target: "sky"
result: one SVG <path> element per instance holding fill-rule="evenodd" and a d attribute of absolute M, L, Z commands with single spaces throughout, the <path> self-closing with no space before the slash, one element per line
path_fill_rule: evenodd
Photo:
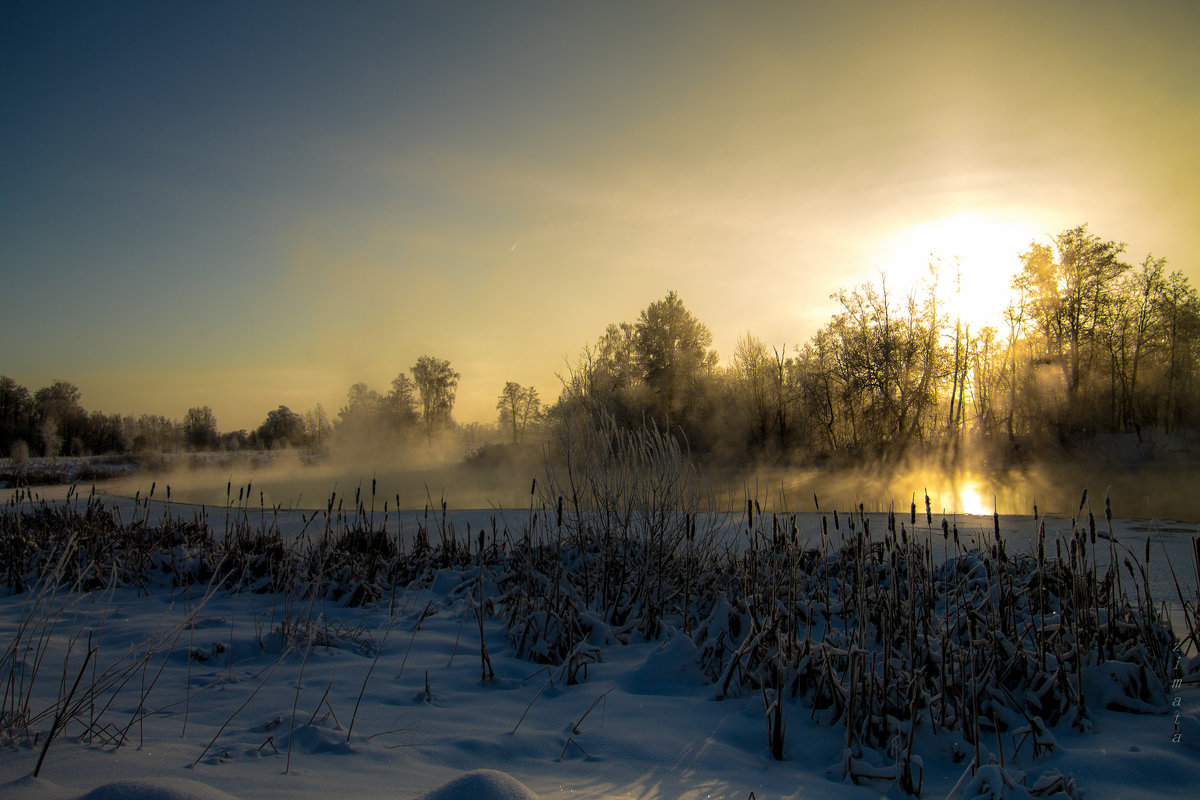
<path fill-rule="evenodd" d="M 710 330 L 723 360 L 747 331 L 779 349 L 804 344 L 839 308 L 831 294 L 870 281 L 906 291 L 932 256 L 960 260 L 964 295 L 1000 309 L 1020 251 L 1076 224 L 1128 245 L 1128 261 L 1153 253 L 1200 285 L 1200 5 L 1192 2 L 428 3 L 187 2 L 35 3 L 0 2 L 0 371 L 33 390 L 59 377 L 76 383 L 88 410 L 181 417 L 191 406 L 210 405 L 222 430 L 256 427 L 280 403 L 302 413 L 319 402 L 334 417 L 352 383 L 362 381 L 381 391 L 425 354 L 448 359 L 461 374 L 456 419 L 494 422 L 496 397 L 506 380 L 536 386 L 546 401 L 558 396 L 558 374 L 612 322 L 629 321 L 672 289 Z"/>

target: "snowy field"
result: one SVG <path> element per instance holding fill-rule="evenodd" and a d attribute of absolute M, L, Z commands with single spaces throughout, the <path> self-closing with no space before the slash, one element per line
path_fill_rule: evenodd
<path fill-rule="evenodd" d="M 192 507 L 123 499 L 50 501 L 38 517 L 28 496 L 7 506 L 5 535 L 35 537 L 50 508 L 74 508 L 73 524 L 100 516 L 147 539 L 172 530 L 175 547 L 115 556 L 119 569 L 87 571 L 98 550 L 83 547 L 54 580 L 0 589 L 0 676 L 5 680 L 0 751 L 0 798 L 416 798 L 731 798 L 985 797 L 1188 798 L 1200 796 L 1200 697 L 1192 642 L 1171 651 L 1187 632 L 1179 594 L 1194 607 L 1197 583 L 1190 554 L 1196 526 L 1123 519 L 1097 520 L 1098 536 L 1089 540 L 1088 519 L 1000 518 L 1005 553 L 987 558 L 996 541 L 993 517 L 935 517 L 826 514 L 664 518 L 659 533 L 682 532 L 656 567 L 684 587 L 667 596 L 647 593 L 638 617 L 620 618 L 570 576 L 601 581 L 597 549 L 578 548 L 554 508 L 501 515 L 493 511 L 354 515 Z M 1032 724 L 1000 678 L 954 706 L 950 689 L 911 689 L 917 724 L 855 710 L 888 685 L 886 663 L 902 666 L 870 604 L 897 611 L 930 600 L 933 651 L 950 660 L 952 602 L 908 595 L 892 579 L 924 565 L 935 575 L 964 575 L 954 591 L 979 583 L 983 592 L 963 600 L 967 620 L 1012 620 L 1012 640 L 1036 661 L 1037 641 L 1059 641 L 1057 655 L 1042 653 L 1079 707 Z M 1176 639 L 1118 640 L 1124 623 L 1095 610 L 1095 652 L 1073 673 L 1063 643 L 1082 648 L 1083 637 L 1052 639 L 1061 629 L 1086 630 L 1030 599 L 1049 590 L 1015 567 L 1009 585 L 1001 575 L 1010 564 L 1034 568 L 1041 527 L 1046 563 L 1075 539 L 1092 545 L 1081 563 L 1096 580 L 1069 591 L 1097 591 L 1114 553 L 1134 605 L 1148 586 L 1155 606 L 1168 602 Z M 328 551 L 397 547 L 409 569 L 386 579 L 321 561 L 321 580 L 279 591 L 273 558 L 341 537 Z M 197 566 L 219 542 L 253 535 L 259 560 L 244 562 L 237 592 Z M 847 550 L 863 533 L 876 546 L 880 577 L 845 571 Z M 776 619 L 763 609 L 783 590 L 780 575 L 792 577 L 789 612 Z M 962 652 L 1005 637 L 998 629 L 963 632 Z M 573 607 L 575 638 L 555 638 L 556 608 Z M 521 592 L 546 597 L 583 592 L 577 606 L 539 605 Z M 787 623 L 799 625 L 793 660 L 785 659 Z M 899 619 L 895 642 L 922 635 Z M 1156 614 L 1148 610 L 1128 624 L 1151 628 Z M 742 565 L 724 589 L 721 565 Z M 909 668 L 915 681 L 937 667 L 932 663 Z M 531 567 L 533 551 L 557 555 Z M 820 669 L 812 642 L 828 647 Z M 633 584 L 654 573 L 630 568 Z M 52 565 L 54 553 L 28 556 Z"/>

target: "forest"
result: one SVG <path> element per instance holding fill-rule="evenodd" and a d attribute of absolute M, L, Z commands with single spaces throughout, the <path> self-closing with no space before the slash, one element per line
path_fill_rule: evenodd
<path fill-rule="evenodd" d="M 956 265 L 931 261 L 926 279 L 902 294 L 889 285 L 886 276 L 836 293 L 837 313 L 806 342 L 789 349 L 744 333 L 726 362 L 712 348 L 713 335 L 673 291 L 645 307 L 636 320 L 610 324 L 594 343 L 585 344 L 560 375 L 558 399 L 544 405 L 536 389 L 511 380 L 498 390 L 496 426 L 459 426 L 452 417 L 460 375 L 445 359 L 424 355 L 382 393 L 364 383 L 353 384 L 333 419 L 321 405 L 300 413 L 280 404 L 255 430 L 220 431 L 211 407 L 191 407 L 182 421 L 160 416 L 107 415 L 83 409 L 79 387 L 63 379 L 32 392 L 9 377 L 0 377 L 0 451 L 14 457 L 295 447 L 321 452 L 336 447 L 367 447 L 395 451 L 449 436 L 459 442 L 535 444 L 555 425 L 584 423 L 597 428 L 605 417 L 628 431 L 651 425 L 676 437 L 699 461 L 718 464 L 815 464 L 892 457 L 915 452 L 956 459 L 968 448 L 1008 462 L 1088 442 L 1104 434 L 1190 436 L 1200 430 L 1200 297 L 1184 275 L 1150 254 L 1137 263 L 1125 260 L 1126 245 L 1094 235 L 1082 224 L 1022 253 L 1002 325 L 974 327 L 953 304 Z"/>

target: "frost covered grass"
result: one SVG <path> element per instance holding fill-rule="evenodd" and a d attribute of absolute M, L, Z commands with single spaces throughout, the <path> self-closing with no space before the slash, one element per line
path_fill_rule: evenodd
<path fill-rule="evenodd" d="M 0 779 L 12 796 L 79 797 L 102 775 L 128 777 L 114 765 L 137 763 L 135 777 L 197 780 L 237 796 L 326 796 L 349 781 L 362 796 L 415 796 L 467 769 L 504 769 L 542 793 L 563 786 L 583 797 L 832 796 L 1100 797 L 1129 775 L 1096 769 L 1099 750 L 1144 748 L 1161 759 L 1161 775 L 1142 786 L 1147 794 L 1195 784 L 1200 728 L 1195 716 L 1198 563 L 1168 563 L 1169 584 L 1155 575 L 1163 556 L 1127 522 L 1089 513 L 1085 496 L 1074 519 L 941 518 L 916 496 L 906 513 L 763 511 L 758 497 L 744 497 L 736 513 L 723 512 L 669 437 L 602 430 L 565 441 L 571 457 L 532 483 L 527 509 L 456 514 L 442 501 L 404 515 L 365 486 L 311 514 L 267 507 L 249 486 L 227 488 L 224 508 L 171 506 L 169 490 L 125 502 L 72 494 L 61 503 L 18 494 L 0 512 L 3 582 L 0 732 L 7 755 Z M 496 789 L 505 780 L 473 773 L 475 782 Z M 1176 603 L 1177 631 L 1163 603 Z"/>

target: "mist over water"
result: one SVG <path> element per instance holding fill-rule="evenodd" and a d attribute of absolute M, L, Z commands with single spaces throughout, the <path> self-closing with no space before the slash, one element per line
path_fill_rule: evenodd
<path fill-rule="evenodd" d="M 760 470 L 747 477 L 746 486 L 750 496 L 765 499 L 773 510 L 815 511 L 814 494 L 822 510 L 857 508 L 861 502 L 868 511 L 908 512 L 913 502 L 924 515 L 926 491 L 933 514 L 1033 515 L 1035 504 L 1039 513 L 1068 517 L 1077 515 L 1084 489 L 1088 491 L 1087 507 L 1098 517 L 1103 516 L 1106 493 L 1110 500 L 1113 516 L 1200 522 L 1200 465 L 1152 466 L 1130 468 L 1081 463 L 1044 463 L 1021 468 L 941 470 L 910 466 L 890 468 L 864 467 L 839 470 Z"/>
<path fill-rule="evenodd" d="M 747 499 L 757 500 L 764 510 L 798 512 L 820 511 L 858 509 L 908 513 L 913 502 L 924 515 L 926 491 L 932 514 L 1033 515 L 1035 503 L 1039 513 L 1072 518 L 1078 513 L 1082 491 L 1088 490 L 1087 510 L 1102 518 L 1106 493 L 1114 516 L 1200 523 L 1200 464 L 1123 467 L 1083 461 L 1038 464 L 1021 468 L 944 470 L 915 464 L 862 466 L 838 469 L 760 468 L 749 470 L 708 470 L 703 473 L 717 507 L 740 508 Z M 364 456 L 310 460 L 290 452 L 275 454 L 268 460 L 234 459 L 226 463 L 152 470 L 96 485 L 100 492 L 121 496 L 147 495 L 154 484 L 157 498 L 162 500 L 169 485 L 172 501 L 216 507 L 229 504 L 282 509 L 325 509 L 333 496 L 348 512 L 354 509 L 356 493 L 364 508 L 413 510 L 440 506 L 443 499 L 451 510 L 496 508 L 522 509 L 541 498 L 530 494 L 533 479 L 544 485 L 547 465 L 537 448 L 531 449 L 481 461 L 465 462 L 461 458 Z"/>
<path fill-rule="evenodd" d="M 171 501 L 214 507 L 237 505 L 285 509 L 327 509 L 332 497 L 334 509 L 340 504 L 348 511 L 354 511 L 356 499 L 368 510 L 399 509 L 407 510 L 439 507 L 443 499 L 450 509 L 520 508 L 529 506 L 531 480 L 545 473 L 529 458 L 523 459 L 521 468 L 508 464 L 486 466 L 435 457 L 398 459 L 375 455 L 345 458 L 309 459 L 285 451 L 263 462 L 237 458 L 225 464 L 196 466 L 182 465 L 169 469 L 149 470 L 124 478 L 96 485 L 99 491 L 120 496 L 147 495 L 153 484 L 157 499 L 165 499 L 166 486 L 171 488 Z"/>

